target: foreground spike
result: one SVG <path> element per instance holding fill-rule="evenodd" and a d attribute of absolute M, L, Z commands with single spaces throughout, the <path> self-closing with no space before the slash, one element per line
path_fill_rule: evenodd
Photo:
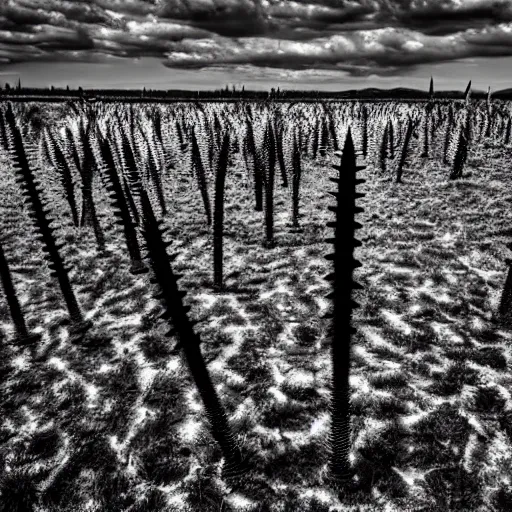
<path fill-rule="evenodd" d="M 225 132 L 222 143 L 216 171 L 214 207 L 213 218 L 213 253 L 214 275 L 214 289 L 220 292 L 223 288 L 223 239 L 224 217 L 224 206 L 225 180 L 227 171 L 229 154 L 229 147 L 230 141 L 229 132 Z"/>
<path fill-rule="evenodd" d="M 16 339 L 11 343 L 15 345 L 31 345 L 40 340 L 41 335 L 37 333 L 29 333 L 26 324 L 24 316 L 17 298 L 15 289 L 12 281 L 11 274 L 1 243 L 0 244 L 0 277 L 2 282 L 5 295 L 9 308 L 16 332 Z"/>
<path fill-rule="evenodd" d="M 355 239 L 355 230 L 361 226 L 354 221 L 354 214 L 362 209 L 356 206 L 356 174 L 358 167 L 350 127 L 346 138 L 340 166 L 333 166 L 340 171 L 337 194 L 337 205 L 335 209 L 335 221 L 327 224 L 334 229 L 334 238 L 330 240 L 334 247 L 334 252 L 325 257 L 334 262 L 334 272 L 327 275 L 326 279 L 333 284 L 327 298 L 332 301 L 332 310 L 323 316 L 331 321 L 327 334 L 330 338 L 332 365 L 331 430 L 329 439 L 330 453 L 329 469 L 334 488 L 351 485 L 353 473 L 349 458 L 351 429 L 350 424 L 350 388 L 349 384 L 350 366 L 351 334 L 355 331 L 351 324 L 352 312 L 358 305 L 351 297 L 353 289 L 361 289 L 360 285 L 354 282 L 352 277 L 353 269 L 361 264 L 353 257 L 353 248 L 361 243 Z"/>
<path fill-rule="evenodd" d="M 184 293 L 178 289 L 178 285 L 167 252 L 148 197 L 144 189 L 140 194 L 143 216 L 143 235 L 145 239 L 150 263 L 153 273 L 154 280 L 158 285 L 162 298 L 161 303 L 171 315 L 172 323 L 172 328 L 167 335 L 176 334 L 178 341 L 176 348 L 181 347 L 186 361 L 204 405 L 212 435 L 220 446 L 225 459 L 224 476 L 233 476 L 244 472 L 246 468 L 241 451 L 236 442 L 225 412 L 212 381 L 202 354 L 200 347 L 201 340 L 188 316 L 191 306 L 186 306 L 183 302 Z"/>
<path fill-rule="evenodd" d="M 499 318 L 502 324 L 507 327 L 512 327 L 512 259 L 506 258 L 504 263 L 508 266 L 506 279 L 504 285 L 501 296 L 498 312 Z M 509 249 L 512 249 L 512 244 L 508 244 L 505 246 Z"/>
<path fill-rule="evenodd" d="M 78 303 L 70 281 L 65 263 L 58 249 L 53 227 L 50 225 L 52 221 L 47 216 L 48 210 L 45 209 L 41 195 L 37 188 L 34 174 L 29 164 L 23 141 L 11 104 L 9 104 L 5 115 L 5 123 L 9 133 L 14 167 L 19 177 L 23 179 L 25 186 L 24 196 L 28 200 L 27 204 L 34 225 L 43 243 L 43 249 L 46 254 L 45 258 L 51 266 L 51 275 L 57 278 L 64 299 L 71 319 L 70 335 L 77 341 L 85 332 L 92 327 L 92 322 L 84 319 L 81 309 Z"/>
<path fill-rule="evenodd" d="M 130 272 L 134 275 L 142 274 L 147 272 L 147 267 L 143 264 L 134 224 L 130 215 L 129 205 L 124 195 L 122 185 L 116 170 L 114 157 L 108 139 L 100 138 L 100 150 L 105 166 L 101 171 L 101 176 L 111 190 L 109 195 L 111 199 L 117 206 L 113 213 L 117 220 L 117 224 L 122 226 L 126 244 L 131 263 Z"/>

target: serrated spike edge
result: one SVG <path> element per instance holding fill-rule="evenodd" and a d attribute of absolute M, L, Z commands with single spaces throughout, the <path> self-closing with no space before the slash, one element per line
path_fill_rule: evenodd
<path fill-rule="evenodd" d="M 349 397 L 350 351 L 351 338 L 346 333 L 352 333 L 351 324 L 352 311 L 360 306 L 351 296 L 353 290 L 362 288 L 352 278 L 353 270 L 361 265 L 354 257 L 354 248 L 360 246 L 361 242 L 354 237 L 358 224 L 353 217 L 363 209 L 354 204 L 359 196 L 355 187 L 358 181 L 355 177 L 355 172 L 364 167 L 358 163 L 350 126 L 346 136 L 340 164 L 332 167 L 339 171 L 339 178 L 334 182 L 338 184 L 338 192 L 336 210 L 336 222 L 329 221 L 326 226 L 334 228 L 334 238 L 329 238 L 325 241 L 334 244 L 334 252 L 325 256 L 327 260 L 334 262 L 334 271 L 325 277 L 331 284 L 331 290 L 325 297 L 332 301 L 332 309 L 322 316 L 329 321 L 328 335 L 331 344 L 332 366 L 333 378 L 332 376 L 331 420 L 332 428 L 329 443 L 330 458 L 329 465 L 332 479 L 340 479 L 350 472 L 350 413 L 350 401 Z"/>
<path fill-rule="evenodd" d="M 2 112 L 2 118 L 12 138 L 13 152 L 13 159 L 19 175 L 24 181 L 25 197 L 30 199 L 27 203 L 27 209 L 37 231 L 41 233 L 44 252 L 48 255 L 47 259 L 55 270 L 50 274 L 56 276 L 72 322 L 83 323 L 84 319 L 69 278 L 67 268 L 57 246 L 57 241 L 54 235 L 55 230 L 51 226 L 53 219 L 46 218 L 50 211 L 43 201 L 41 187 L 30 165 L 22 136 L 17 124 L 16 118 L 12 109 L 12 105 L 9 101 L 6 112 Z"/>
<path fill-rule="evenodd" d="M 191 307 L 183 304 L 183 299 L 177 285 L 169 258 L 166 252 L 160 229 L 156 224 L 156 220 L 146 190 L 141 190 L 142 219 L 150 264 L 154 275 L 164 295 L 163 302 L 172 314 L 172 327 L 176 332 L 187 363 L 204 405 L 214 439 L 219 443 L 228 466 L 240 468 L 243 466 L 241 453 L 235 441 L 235 437 L 228 422 L 227 414 L 222 406 L 210 376 L 200 349 L 201 339 L 199 335 L 194 332 L 193 325 L 188 316 Z"/>

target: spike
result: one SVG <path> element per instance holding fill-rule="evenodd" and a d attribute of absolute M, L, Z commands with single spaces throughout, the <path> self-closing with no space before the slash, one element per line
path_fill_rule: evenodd
<path fill-rule="evenodd" d="M 326 192 L 337 199 L 339 198 L 339 193 L 337 192 L 328 191 Z"/>
<path fill-rule="evenodd" d="M 335 279 L 336 274 L 333 272 L 331 273 L 329 273 L 322 278 L 325 280 L 331 282 L 333 282 Z"/>
<path fill-rule="evenodd" d="M 339 179 L 337 178 L 329 178 L 330 181 L 336 184 L 339 184 Z"/>
<path fill-rule="evenodd" d="M 149 270 L 144 264 L 142 261 L 138 260 L 134 260 L 131 265 L 129 269 L 130 273 L 133 275 L 138 275 L 147 273 Z"/>

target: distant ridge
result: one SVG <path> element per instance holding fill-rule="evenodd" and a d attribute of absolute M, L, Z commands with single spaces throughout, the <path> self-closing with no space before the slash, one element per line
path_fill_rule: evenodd
<path fill-rule="evenodd" d="M 354 89 L 339 92 L 334 94 L 339 97 L 376 98 L 427 99 L 430 93 L 426 90 L 398 87 L 397 88 L 385 89 L 376 88 Z M 448 90 L 434 91 L 434 98 L 443 99 L 464 99 L 464 91 Z M 492 94 L 493 97 L 503 99 L 512 99 L 512 88 L 507 90 L 494 92 Z M 487 95 L 486 91 L 472 90 L 471 95 L 473 98 L 484 99 Z"/>
<path fill-rule="evenodd" d="M 341 91 L 290 90 L 274 91 L 264 91 L 238 90 L 234 91 L 222 90 L 204 90 L 200 91 L 171 89 L 143 89 L 88 89 L 26 88 L 17 89 L 0 89 L 0 97 L 29 102 L 31 98 L 39 98 L 54 101 L 83 97 L 91 99 L 98 98 L 108 101 L 115 101 L 116 97 L 122 98 L 128 101 L 176 101 L 183 100 L 187 101 L 202 100 L 240 100 L 267 99 L 271 98 L 279 101 L 324 100 L 349 99 L 358 100 L 403 100 L 407 101 L 422 100 L 428 100 L 430 91 L 401 87 L 387 89 L 375 88 L 353 89 Z M 445 100 L 464 100 L 464 92 L 452 90 L 435 90 L 434 99 Z M 512 100 L 512 87 L 498 91 L 492 91 L 492 98 L 500 100 Z M 472 99 L 486 99 L 487 91 L 471 90 Z"/>
<path fill-rule="evenodd" d="M 508 88 L 506 89 L 505 89 L 494 92 L 491 91 L 492 95 L 492 97 L 502 99 L 512 99 L 512 88 Z"/>

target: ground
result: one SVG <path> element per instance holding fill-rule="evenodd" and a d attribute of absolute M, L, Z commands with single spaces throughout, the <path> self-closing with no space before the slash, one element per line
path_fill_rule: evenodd
<path fill-rule="evenodd" d="M 225 219 L 225 291 L 213 293 L 212 239 L 195 179 L 171 169 L 165 179 L 169 210 L 165 223 L 171 253 L 179 254 L 172 267 L 184 276 L 180 282 L 197 328 L 208 367 L 244 452 L 250 454 L 251 472 L 241 481 L 227 482 L 220 477 L 223 457 L 210 435 L 200 399 L 173 339 L 163 336 L 168 329 L 146 275 L 132 276 L 121 230 L 113 225 L 106 197 L 97 183 L 96 195 L 101 222 L 107 232 L 107 251 L 98 254 L 91 230 L 73 228 L 58 184 L 44 177 L 45 191 L 58 222 L 64 258 L 73 265 L 70 277 L 85 315 L 95 324 L 85 343 L 72 344 L 67 334 L 66 311 L 56 283 L 50 277 L 5 154 L 1 153 L 0 226 L 16 289 L 30 329 L 43 337 L 33 349 L 8 344 L 14 334 L 5 300 L 0 300 L 0 510 L 12 512 L 6 505 L 16 491 L 40 511 L 175 511 L 508 510 L 512 507 L 512 470 L 511 331 L 496 315 L 506 275 L 506 243 L 512 240 L 512 178 L 507 148 L 480 142 L 472 150 L 463 180 L 448 181 L 449 169 L 436 158 L 425 160 L 414 154 L 406 167 L 401 185 L 372 165 L 363 171 L 361 229 L 357 233 L 362 243 L 355 256 L 363 263 L 354 276 L 365 288 L 353 294 L 361 307 L 354 312 L 352 383 L 353 459 L 360 487 L 356 494 L 341 494 L 329 489 L 326 470 L 329 423 L 330 350 L 326 336 L 328 320 L 320 318 L 328 307 L 328 284 L 322 277 L 332 270 L 327 260 L 331 196 L 334 157 L 304 161 L 301 204 L 301 232 L 292 231 L 290 191 L 276 183 L 275 247 L 264 247 L 264 213 L 254 211 L 252 188 L 238 157 L 228 171 Z"/>

